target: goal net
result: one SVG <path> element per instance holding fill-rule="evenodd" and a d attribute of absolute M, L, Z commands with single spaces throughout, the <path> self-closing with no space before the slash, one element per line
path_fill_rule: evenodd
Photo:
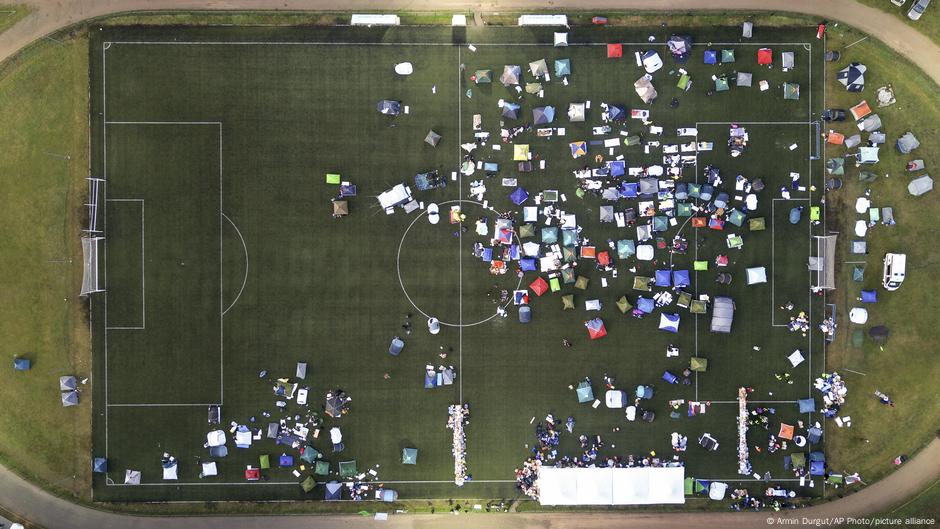
<path fill-rule="evenodd" d="M 98 261 L 99 249 L 104 238 L 102 237 L 82 237 L 82 243 L 84 266 L 84 270 L 81 291 L 81 296 L 86 296 L 92 293 L 103 291 L 99 283 L 99 270 Z"/>

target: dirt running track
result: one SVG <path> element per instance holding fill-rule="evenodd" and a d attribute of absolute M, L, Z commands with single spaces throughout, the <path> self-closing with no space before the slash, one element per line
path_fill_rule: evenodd
<path fill-rule="evenodd" d="M 917 494 L 940 478 L 940 440 L 934 439 L 925 449 L 894 474 L 846 498 L 811 508 L 781 513 L 678 513 L 674 514 L 610 513 L 483 515 L 442 515 L 392 516 L 384 528 L 424 528 L 445 526 L 449 528 L 544 528 L 553 529 L 694 527 L 699 528 L 757 528 L 780 524 L 778 516 L 813 520 L 882 512 Z M 515 9 L 564 9 L 565 1 L 527 0 L 493 0 L 471 3 L 453 0 L 238 0 L 201 2 L 190 0 L 25 0 L 35 11 L 0 36 L 0 61 L 6 59 L 31 42 L 50 34 L 62 27 L 89 18 L 123 11 L 166 9 L 266 9 L 315 10 L 322 9 L 365 10 L 380 8 L 420 11 L 472 10 L 482 12 Z M 154 527 L 180 529 L 247 529 L 276 524 L 278 528 L 356 529 L 376 526 L 372 519 L 356 516 L 284 516 L 277 519 L 253 517 L 135 517 L 104 512 L 77 505 L 47 493 L 0 466 L 0 504 L 47 529 L 133 529 Z M 575 6 L 581 9 L 649 9 L 688 11 L 706 7 L 711 10 L 773 10 L 800 12 L 847 23 L 881 40 L 913 62 L 940 85 L 940 49 L 926 37 L 892 16 L 849 0 L 790 0 L 771 4 L 764 0 L 580 0 Z"/>

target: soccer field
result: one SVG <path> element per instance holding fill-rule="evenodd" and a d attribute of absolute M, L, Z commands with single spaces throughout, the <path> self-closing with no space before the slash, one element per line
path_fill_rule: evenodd
<path fill-rule="evenodd" d="M 580 433 L 604 437 L 602 456 L 671 452 L 670 433 L 687 434 L 686 476 L 733 481 L 754 479 L 737 475 L 737 389 L 753 386 L 752 401 L 776 408 L 770 428 L 818 418 L 798 412 L 795 400 L 812 396 L 812 377 L 823 370 L 824 344 L 813 324 L 805 337 L 784 328 L 791 313 L 777 308 L 789 301 L 817 323 L 823 310 L 822 298 L 811 295 L 807 261 L 825 227 L 809 225 L 808 205 L 817 205 L 824 178 L 816 122 L 823 105 L 823 46 L 810 28 L 763 29 L 742 42 L 739 28 L 574 28 L 569 47 L 553 47 L 551 29 L 337 28 L 105 29 L 91 43 L 93 175 L 107 180 L 101 213 L 107 242 L 101 262 L 106 291 L 91 298 L 96 378 L 94 452 L 109 461 L 109 473 L 94 477 L 94 498 L 101 501 L 265 499 L 323 499 L 322 486 L 306 495 L 297 484 L 313 469 L 277 468 L 278 455 L 299 453 L 264 437 L 267 423 L 323 411 L 326 392 L 342 388 L 352 399 L 347 416 L 326 419 L 311 444 L 324 455 L 332 474 L 314 476 L 319 483 L 335 480 L 339 461 L 352 461 L 407 499 L 516 497 L 513 472 L 532 453 L 535 423 L 548 415 L 576 418 L 575 435 L 563 434 L 558 453 L 578 457 Z M 765 217 L 767 229 L 756 233 L 727 224 L 724 231 L 696 228 L 683 216 L 658 236 L 669 242 L 679 233 L 690 243 L 687 253 L 656 252 L 655 263 L 614 257 L 618 275 L 596 269 L 594 260 L 580 259 L 576 274 L 590 280 L 584 291 L 569 284 L 539 297 L 529 290 L 532 323 L 520 324 L 513 304 L 501 318 L 492 294 L 526 287 L 544 273 L 490 275 L 489 264 L 472 255 L 477 218 L 487 216 L 491 234 L 497 212 L 512 212 L 518 228 L 523 218 L 502 179 L 513 178 L 533 195 L 554 188 L 567 197 L 558 207 L 576 215 L 581 235 L 603 252 L 609 240 L 636 239 L 636 230 L 599 222 L 600 195 L 577 198 L 574 171 L 623 154 L 628 167 L 662 164 L 660 148 L 588 146 L 588 156 L 572 159 L 568 142 L 621 138 L 621 130 L 664 144 L 714 142 L 683 170 L 679 182 L 704 182 L 706 165 L 718 167 L 733 203 L 735 175 L 765 180 L 758 207 L 747 218 Z M 692 270 L 694 260 L 710 261 L 710 270 L 693 272 L 689 294 L 733 297 L 737 308 L 731 334 L 709 333 L 711 316 L 668 305 L 641 319 L 622 314 L 614 302 L 624 294 L 635 305 L 634 276 L 653 276 L 656 269 Z M 514 138 L 538 155 L 534 172 L 517 172 L 511 144 L 499 144 L 500 98 L 522 104 L 520 119 L 506 126 L 529 123 L 533 106 L 554 105 L 564 136 L 537 137 L 533 130 Z M 601 401 L 605 372 L 630 394 L 638 384 L 654 385 L 655 397 L 642 405 L 658 415 L 652 423 L 626 421 L 622 410 L 580 404 L 570 387 L 588 375 Z M 552 74 L 542 97 L 469 80 L 474 71 L 518 64 L 530 83 L 529 62 L 570 58 L 572 71 L 565 86 Z M 447 406 L 468 403 L 467 464 L 473 480 L 456 488 Z M 424 210 L 386 214 L 374 197 L 399 182 L 410 186 L 419 202 L 441 204 L 442 222 L 431 225 Z M 607 135 L 594 135 L 603 101 L 646 110 L 664 135 L 653 137 L 639 119 L 620 122 Z M 236 423 L 262 432 L 249 448 L 237 448 L 228 434 L 228 457 L 213 460 L 204 446 L 207 432 Z M 497 176 L 457 175 L 476 113 L 492 140 L 472 152 L 477 161 L 499 163 Z M 652 79 L 660 95 L 653 105 L 642 104 L 632 85 L 643 73 L 632 53 L 656 49 L 666 64 Z M 664 40 L 687 32 L 696 40 L 686 68 L 693 86 L 682 92 Z M 331 218 L 338 187 L 323 182 L 329 172 L 359 186 L 346 218 Z M 281 377 L 310 390 L 307 408 L 291 400 L 280 410 L 272 386 Z M 753 471 L 785 478 L 783 454 L 752 451 Z M 714 93 L 713 75 L 753 72 L 755 86 Z M 692 374 L 689 384 L 667 385 L 664 370 L 680 375 L 693 355 L 709 359 L 708 372 Z M 730 122 L 744 125 L 751 137 L 745 154 L 731 158 L 726 147 Z M 455 384 L 424 389 L 425 365 L 454 366 Z M 709 402 L 706 414 L 670 419 L 673 399 Z M 438 169 L 448 185 L 428 192 L 415 189 L 414 174 Z M 274 462 L 261 481 L 245 481 L 244 471 L 268 453 Z M 703 65 L 705 49 L 734 49 L 735 63 Z M 179 480 L 162 480 L 161 457 L 165 452 L 179 459 Z M 382 99 L 400 100 L 409 111 L 393 118 L 375 111 Z M 568 122 L 568 103 L 591 101 L 585 122 Z M 589 341 L 583 322 L 601 316 L 608 336 Z M 744 268 L 766 266 L 768 283 L 746 286 Z M 662 312 L 680 314 L 678 334 L 657 329 Z M 694 442 L 705 431 L 719 439 L 722 449 L 709 454 Z M 346 449 L 333 454 L 328 431 L 340 425 Z M 446 219 L 453 204 L 467 216 L 465 233 Z M 760 47 L 773 47 L 774 68 L 756 65 Z M 778 198 L 795 171 L 806 189 Z M 407 343 L 400 357 L 388 355 L 389 341 L 398 334 Z M 484 180 L 486 207 L 470 194 L 471 181 Z M 200 478 L 200 460 L 218 462 L 219 475 Z M 799 100 L 783 100 L 783 82 L 800 84 Z M 142 471 L 141 486 L 123 485 L 126 468 Z M 206 423 L 209 405 L 221 405 L 221 427 Z M 416 466 L 400 463 L 405 446 L 420 450 Z M 414 75 L 396 76 L 392 66 L 405 60 L 414 64 Z M 751 429 L 750 446 L 767 447 L 766 431 Z M 625 42 L 621 59 L 607 59 L 608 42 Z M 795 69 L 780 71 L 782 51 L 795 52 Z M 428 334 L 425 314 L 445 323 L 439 335 Z M 785 356 L 802 349 L 808 361 L 792 369 Z M 791 207 L 808 206 L 800 224 L 788 222 Z M 727 234 L 743 235 L 743 249 L 728 250 Z M 430 129 L 443 137 L 435 148 L 422 141 Z M 575 310 L 562 310 L 562 294 L 574 294 Z M 698 128 L 696 138 L 675 136 L 679 127 Z M 296 362 L 307 362 L 306 379 L 294 378 Z M 733 275 L 731 284 L 715 284 L 718 271 Z M 601 312 L 586 311 L 584 302 L 600 299 Z M 791 372 L 793 385 L 775 379 L 774 372 Z M 715 268 L 717 254 L 729 255 L 729 267 Z M 618 211 L 638 205 L 633 199 L 613 203 Z M 668 345 L 679 347 L 679 357 L 666 358 Z M 404 334 L 408 313 L 414 331 Z"/>

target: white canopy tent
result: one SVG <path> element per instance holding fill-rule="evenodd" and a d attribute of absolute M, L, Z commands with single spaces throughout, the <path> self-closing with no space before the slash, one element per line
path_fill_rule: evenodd
<path fill-rule="evenodd" d="M 545 505 L 637 505 L 660 504 L 681 504 L 685 502 L 684 489 L 684 467 L 588 468 L 563 468 L 541 467 L 539 474 L 538 485 L 540 493 L 540 504 Z"/>

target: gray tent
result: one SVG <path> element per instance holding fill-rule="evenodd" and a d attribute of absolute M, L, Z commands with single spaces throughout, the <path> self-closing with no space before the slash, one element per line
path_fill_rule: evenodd
<path fill-rule="evenodd" d="M 658 180 L 655 178 L 641 178 L 638 183 L 639 194 L 644 196 L 649 195 L 654 195 L 658 193 L 659 189 Z"/>
<path fill-rule="evenodd" d="M 846 137 L 844 141 L 844 146 L 849 149 L 853 148 L 857 146 L 861 143 L 861 134 L 856 134 L 851 136 Z"/>
<path fill-rule="evenodd" d="M 334 481 L 325 484 L 325 501 L 338 501 L 342 499 L 342 490 L 343 486 L 341 483 Z"/>
<path fill-rule="evenodd" d="M 418 453 L 418 449 L 414 448 L 409 448 L 407 447 L 402 449 L 402 464 L 411 465 L 416 465 Z"/>
<path fill-rule="evenodd" d="M 437 146 L 441 139 L 441 136 L 434 131 L 430 130 L 427 135 L 424 141 L 433 147 Z"/>
<path fill-rule="evenodd" d="M 753 22 L 744 22 L 742 26 L 742 38 L 752 38 L 753 32 Z"/>
<path fill-rule="evenodd" d="M 933 189 L 933 179 L 928 175 L 924 175 L 911 181 L 908 186 L 908 190 L 912 196 L 920 196 L 928 192 Z"/>
<path fill-rule="evenodd" d="M 644 103 L 648 104 L 655 100 L 658 94 L 647 75 L 634 82 L 635 91 Z"/>
<path fill-rule="evenodd" d="M 541 59 L 530 63 L 529 64 L 530 71 L 534 77 L 541 77 L 549 73 L 549 70 L 545 59 Z"/>
<path fill-rule="evenodd" d="M 876 114 L 872 114 L 862 119 L 858 124 L 859 129 L 866 132 L 872 132 L 877 130 L 882 127 L 882 123 L 880 117 Z"/>
<path fill-rule="evenodd" d="M 548 106 L 538 107 L 533 109 L 533 121 L 535 125 L 548 124 L 554 120 L 555 112 L 554 107 Z"/>
<path fill-rule="evenodd" d="M 60 391 L 68 391 L 75 390 L 77 387 L 76 377 L 72 376 L 63 376 L 59 378 L 60 387 Z"/>
<path fill-rule="evenodd" d="M 744 87 L 752 87 L 752 74 L 744 72 L 738 72 L 737 74 L 736 85 Z"/>
<path fill-rule="evenodd" d="M 270 422 L 267 426 L 266 437 L 270 439 L 277 439 L 279 432 L 279 422 Z"/>
<path fill-rule="evenodd" d="M 889 329 L 885 326 L 874 326 L 869 330 L 869 334 L 870 338 L 874 340 L 877 344 L 883 345 L 887 342 L 889 334 Z"/>
<path fill-rule="evenodd" d="M 876 164 L 879 160 L 879 147 L 860 147 L 857 159 L 858 163 L 867 164 Z"/>
<path fill-rule="evenodd" d="M 614 218 L 614 210 L 613 206 L 606 205 L 608 206 L 600 206 L 599 210 L 600 212 L 600 222 L 613 222 Z"/>
<path fill-rule="evenodd" d="M 399 101 L 389 100 L 381 100 L 377 105 L 377 109 L 381 114 L 390 115 L 396 115 L 400 114 L 401 110 L 401 104 Z"/>
<path fill-rule="evenodd" d="M 141 472 L 139 471 L 127 469 L 125 475 L 125 484 L 130 485 L 140 485 L 141 481 Z"/>
<path fill-rule="evenodd" d="M 866 65 L 859 63 L 852 63 L 837 73 L 837 78 L 841 84 L 845 86 L 848 91 L 853 92 L 860 92 L 864 87 L 865 81 L 864 74 L 867 70 Z"/>
<path fill-rule="evenodd" d="M 787 69 L 794 68 L 795 64 L 795 57 L 794 52 L 788 51 L 786 52 L 782 52 L 781 59 L 781 67 Z"/>
<path fill-rule="evenodd" d="M 504 86 L 519 85 L 521 76 L 521 68 L 517 65 L 504 65 L 504 70 L 500 77 L 500 81 Z"/>
<path fill-rule="evenodd" d="M 618 188 L 612 187 L 607 187 L 602 192 L 602 197 L 604 200 L 617 201 L 620 197 Z"/>
<path fill-rule="evenodd" d="M 509 119 L 518 119 L 519 115 L 520 105 L 512 103 L 505 102 L 502 108 L 502 117 Z"/>
<path fill-rule="evenodd" d="M 79 401 L 79 396 L 78 392 L 73 390 L 74 391 L 62 392 L 61 397 L 62 405 L 65 407 L 74 406 L 78 405 Z"/>
<path fill-rule="evenodd" d="M 899 152 L 903 154 L 906 154 L 919 147 L 920 143 L 917 139 L 912 132 L 908 132 L 897 140 L 896 146 Z"/>
<path fill-rule="evenodd" d="M 731 298 L 719 296 L 715 298 L 711 326 L 711 332 L 730 333 L 732 325 L 734 312 L 735 308 L 733 300 Z"/>

